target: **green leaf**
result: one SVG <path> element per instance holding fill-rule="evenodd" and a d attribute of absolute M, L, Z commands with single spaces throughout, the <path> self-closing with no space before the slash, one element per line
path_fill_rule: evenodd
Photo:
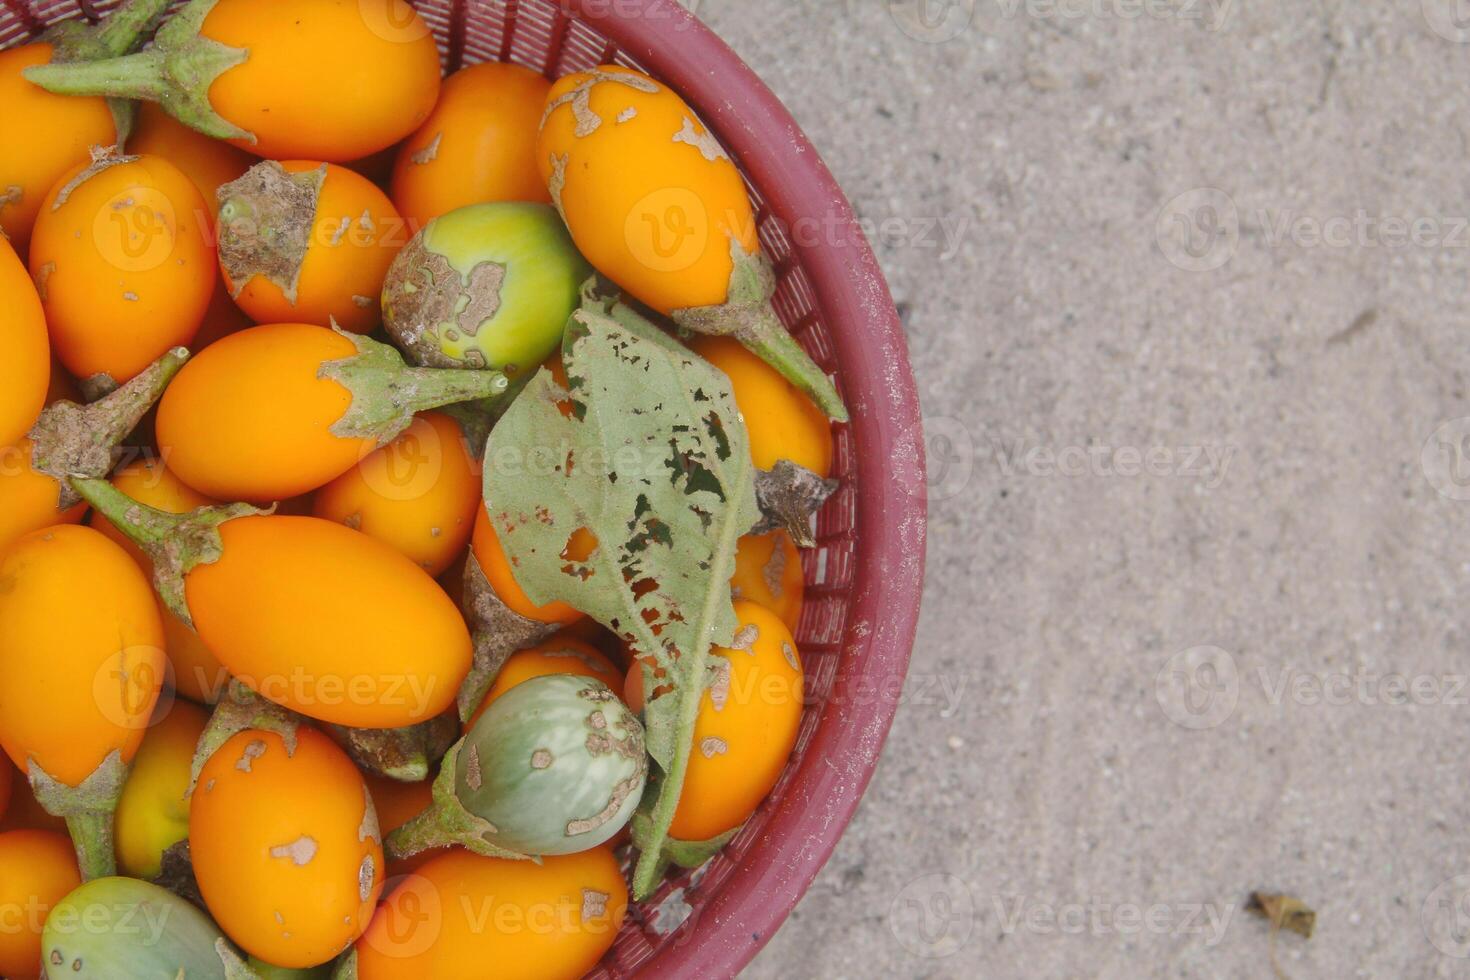
<path fill-rule="evenodd" d="M 651 812 L 652 834 L 635 878 L 635 892 L 647 893 L 657 876 L 658 857 L 681 791 L 706 678 L 706 661 L 711 644 L 730 645 L 737 627 L 729 585 L 737 540 L 760 519 L 747 436 L 726 377 L 629 307 L 588 296 L 569 324 L 563 353 L 570 391 L 563 391 L 543 369 L 493 430 L 485 458 L 485 492 L 489 513 L 521 587 L 533 602 L 565 601 L 613 630 L 663 672 L 658 684 L 671 690 L 646 702 L 645 717 L 648 749 L 665 774 Z M 594 534 L 597 546 L 583 561 L 568 552 L 569 541 L 580 528 Z M 565 415 L 560 406 L 570 398 L 573 410 Z"/>

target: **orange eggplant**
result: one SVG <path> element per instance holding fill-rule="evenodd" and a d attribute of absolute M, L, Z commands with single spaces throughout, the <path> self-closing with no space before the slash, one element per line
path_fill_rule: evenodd
<path fill-rule="evenodd" d="M 159 406 L 156 437 L 171 470 L 192 488 L 220 500 L 280 501 L 312 491 L 336 478 L 410 426 L 417 412 L 453 403 L 504 394 L 509 386 L 504 376 L 494 371 L 409 368 L 395 349 L 367 338 L 301 322 L 263 325 L 225 337 L 200 353 L 169 387 Z"/>
<path fill-rule="evenodd" d="M 267 158 L 306 158 L 339 162 L 357 160 L 390 146 L 415 130 L 430 115 L 440 88 L 438 48 L 427 25 L 405 0 L 192 0 L 159 29 L 152 47 L 136 54 L 84 64 L 52 65 L 26 69 L 26 77 L 48 91 L 73 95 L 102 95 L 155 101 L 189 127 Z"/>
<path fill-rule="evenodd" d="M 389 729 L 410 727 L 442 714 L 452 703 L 471 665 L 471 640 L 459 611 L 430 575 L 388 546 L 339 524 L 310 517 L 269 516 L 243 504 L 207 508 L 180 516 L 144 506 L 102 480 L 75 480 L 74 485 L 93 507 L 142 547 L 154 562 L 155 586 L 170 610 L 197 629 L 205 645 L 237 679 L 268 700 L 313 718 L 353 728 Z"/>
<path fill-rule="evenodd" d="M 51 813 L 66 817 L 84 874 L 89 878 L 113 874 L 113 813 L 130 763 L 151 718 L 165 676 L 164 636 L 157 603 L 142 572 L 121 548 L 93 529 L 67 525 L 48 528 L 21 537 L 0 559 L 0 669 L 0 746 L 28 776 L 39 802 Z"/>

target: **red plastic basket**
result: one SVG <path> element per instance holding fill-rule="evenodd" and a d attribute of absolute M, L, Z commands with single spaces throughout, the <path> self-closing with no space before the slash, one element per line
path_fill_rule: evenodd
<path fill-rule="evenodd" d="M 674 0 L 417 0 L 416 5 L 436 33 L 447 71 L 485 60 L 515 61 L 552 77 L 610 62 L 639 67 L 676 88 L 720 138 L 746 176 L 759 217 L 762 243 L 778 269 L 777 313 L 819 363 L 834 375 L 852 413 L 852 423 L 837 428 L 834 473 L 842 485 L 817 518 L 818 547 L 803 554 L 808 598 L 797 636 L 808 675 L 809 699 L 794 757 L 770 798 L 733 842 L 701 871 L 671 881 L 632 914 L 594 978 L 734 976 L 773 934 L 826 862 L 871 777 L 898 701 L 916 627 L 923 576 L 926 513 L 923 445 L 918 402 L 899 319 L 878 266 L 836 182 L 784 107 L 732 51 Z M 103 12 L 116 0 L 0 0 L 0 48 L 25 41 L 59 19 Z"/>

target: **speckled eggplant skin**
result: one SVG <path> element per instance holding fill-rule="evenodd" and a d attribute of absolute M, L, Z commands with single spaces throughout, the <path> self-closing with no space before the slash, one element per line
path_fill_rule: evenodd
<path fill-rule="evenodd" d="M 610 840 L 631 818 L 642 794 L 648 767 L 643 728 L 637 718 L 606 685 L 594 679 L 571 675 L 551 675 L 525 681 L 497 699 L 471 730 L 457 759 L 456 788 L 461 804 L 496 827 L 489 839 L 498 845 L 528 855 L 558 855 L 584 851 Z"/>

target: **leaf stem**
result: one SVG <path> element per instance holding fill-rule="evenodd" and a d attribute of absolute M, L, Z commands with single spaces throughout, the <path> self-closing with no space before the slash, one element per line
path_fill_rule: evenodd
<path fill-rule="evenodd" d="M 163 394 L 167 387 L 192 355 L 186 347 L 177 347 L 171 349 L 111 394 L 87 406 L 86 410 L 98 440 L 110 445 L 115 444 L 126 438 Z"/>
<path fill-rule="evenodd" d="M 154 564 L 154 586 L 168 609 L 187 625 L 194 625 L 185 592 L 185 578 L 195 567 L 219 561 L 223 556 L 223 542 L 218 527 L 234 519 L 272 513 L 243 503 L 221 504 L 180 514 L 165 512 L 138 502 L 104 480 L 93 478 L 73 478 L 70 482 L 76 493 L 146 553 Z"/>
<path fill-rule="evenodd" d="M 112 57 L 123 56 L 135 47 L 139 39 L 151 29 L 167 10 L 169 0 L 127 0 L 121 4 L 94 29 L 93 37 L 102 50 Z"/>
<path fill-rule="evenodd" d="M 756 312 L 747 325 L 735 335 L 743 344 L 814 401 L 823 412 L 838 423 L 850 420 L 847 410 L 833 383 L 786 329 L 776 316 L 773 308 L 768 303 Z"/>
<path fill-rule="evenodd" d="M 53 477 L 62 487 L 57 509 L 67 509 L 80 500 L 67 482 L 69 478 L 99 478 L 107 475 L 116 463 L 116 448 L 137 426 L 190 356 L 186 348 L 179 347 L 171 350 L 121 387 L 91 404 L 81 405 L 68 401 L 58 401 L 47 407 L 30 430 L 29 437 L 32 444 L 32 468 Z"/>
<path fill-rule="evenodd" d="M 49 30 L 43 38 L 53 45 L 52 64 L 83 63 L 117 58 L 134 50 L 142 38 L 151 32 L 166 11 L 168 0 L 126 0 L 116 10 L 96 24 L 89 24 L 80 18 L 63 21 Z M 124 98 L 108 98 L 107 103 L 113 117 L 117 146 L 121 147 L 130 136 L 136 112 L 136 103 Z"/>
<path fill-rule="evenodd" d="M 70 833 L 84 880 L 113 876 L 116 872 L 114 845 L 114 813 L 128 775 L 128 766 L 122 760 L 120 750 L 114 749 L 80 784 L 73 786 L 50 776 L 35 758 L 28 759 L 27 776 L 35 799 L 47 812 L 65 819 Z"/>
<path fill-rule="evenodd" d="M 113 876 L 116 872 L 114 833 L 114 815 L 112 811 L 89 810 L 65 816 L 65 820 L 76 851 L 80 870 L 84 881 Z"/>
<path fill-rule="evenodd" d="M 439 821 L 438 807 L 432 807 L 390 833 L 385 843 L 385 851 L 390 860 L 402 860 L 429 850 L 457 843 L 455 839 L 445 832 Z"/>
<path fill-rule="evenodd" d="M 96 61 L 71 62 L 32 66 L 23 72 L 28 80 L 48 91 L 58 94 L 80 96 L 103 96 L 162 101 L 167 88 L 164 51 L 154 49 Z"/>
<path fill-rule="evenodd" d="M 209 102 L 209 89 L 219 76 L 248 59 L 249 50 L 229 47 L 198 33 L 217 0 L 191 0 L 158 30 L 153 46 L 142 52 L 95 60 L 37 65 L 24 70 L 23 75 L 34 84 L 57 94 L 134 98 L 158 102 L 171 115 L 188 126 L 215 138 L 254 141 L 254 135 L 221 116 Z M 117 33 L 125 34 L 126 23 Z"/>
<path fill-rule="evenodd" d="M 456 369 L 407 368 L 400 389 L 406 394 L 401 403 L 409 414 L 458 403 L 491 399 L 509 389 L 509 380 L 500 372 L 484 370 Z"/>
<path fill-rule="evenodd" d="M 166 512 L 141 503 L 128 496 L 103 478 L 74 478 L 69 481 L 77 494 L 154 560 L 161 557 L 164 546 L 173 531 L 186 522 L 188 515 Z"/>
<path fill-rule="evenodd" d="M 733 236 L 730 243 L 732 268 L 726 301 L 720 305 L 672 310 L 671 317 L 680 328 L 701 334 L 733 336 L 782 375 L 789 382 L 811 397 L 829 417 L 839 422 L 848 422 L 848 413 L 831 380 L 794 339 L 779 320 L 771 303 L 777 282 L 769 258 L 758 252 L 748 254 Z"/>
<path fill-rule="evenodd" d="M 338 329 L 338 333 L 353 343 L 358 353 L 322 364 L 317 376 L 335 381 L 350 392 L 353 399 L 346 413 L 330 428 L 333 434 L 343 438 L 371 438 L 384 446 L 409 426 L 417 412 L 467 402 L 503 397 L 511 388 L 510 382 L 501 372 L 491 370 L 410 368 L 396 349 L 367 337 Z"/>
<path fill-rule="evenodd" d="M 721 599 L 728 601 L 728 593 L 711 587 L 707 592 L 695 635 L 703 638 L 698 647 L 699 653 L 687 666 L 685 661 L 692 651 L 684 651 L 679 660 L 684 683 L 676 685 L 674 695 L 680 698 L 678 736 L 671 765 L 659 786 L 659 792 L 651 817 L 652 826 L 646 849 L 641 853 L 634 873 L 633 884 L 635 899 L 641 900 L 651 894 L 662 871 L 664 847 L 682 791 L 693 747 L 694 733 L 705 689 L 706 664 L 712 644 L 710 640 L 718 614 Z M 727 511 L 713 555 L 709 575 L 713 582 L 726 582 L 732 574 L 737 542 L 744 530 L 734 518 L 739 510 L 733 508 Z M 746 466 L 754 468 L 747 455 Z"/>

